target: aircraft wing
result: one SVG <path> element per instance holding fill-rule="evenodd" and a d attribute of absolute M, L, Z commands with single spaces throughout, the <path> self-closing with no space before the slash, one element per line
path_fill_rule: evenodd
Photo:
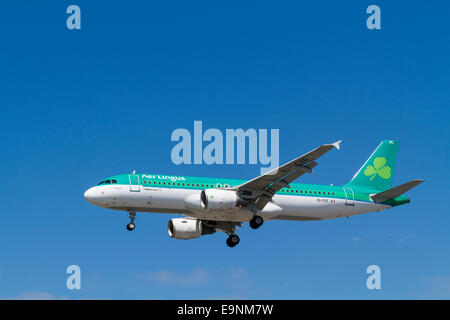
<path fill-rule="evenodd" d="M 323 145 L 285 164 L 262 175 L 246 182 L 236 187 L 241 193 L 247 191 L 253 192 L 259 196 L 252 203 L 257 210 L 262 210 L 269 201 L 270 201 L 274 194 L 282 188 L 290 188 L 289 184 L 305 173 L 312 173 L 313 168 L 319 164 L 315 161 L 323 155 L 334 148 L 340 149 L 341 140 L 334 143 Z"/>

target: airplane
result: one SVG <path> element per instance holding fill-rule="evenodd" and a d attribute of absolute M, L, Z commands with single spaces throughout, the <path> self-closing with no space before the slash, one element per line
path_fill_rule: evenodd
<path fill-rule="evenodd" d="M 409 203 L 409 197 L 402 195 L 425 180 L 417 179 L 392 188 L 392 181 L 395 168 L 398 142 L 393 140 L 384 140 L 348 183 L 341 186 L 304 184 L 292 183 L 305 173 L 313 173 L 312 169 L 318 165 L 316 160 L 334 148 L 339 150 L 341 141 L 323 145 L 279 167 L 248 181 L 235 179 L 176 176 L 157 174 L 119 174 L 107 178 L 85 192 L 84 198 L 90 203 L 104 208 L 128 212 L 130 220 L 126 228 L 130 231 L 135 229 L 136 212 L 180 214 L 184 217 L 170 219 L 168 223 L 168 233 L 171 238 L 182 239 L 193 239 L 220 231 L 228 235 L 226 243 L 230 248 L 235 246 L 241 241 L 236 231 L 247 221 L 252 229 L 260 228 L 265 221 L 276 220 L 301 221 L 313 221 L 347 217 L 364 213 L 382 210 Z"/>

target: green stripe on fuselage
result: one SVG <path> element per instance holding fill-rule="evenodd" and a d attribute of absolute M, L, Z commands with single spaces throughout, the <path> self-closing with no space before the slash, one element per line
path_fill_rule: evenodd
<path fill-rule="evenodd" d="M 116 180 L 119 185 L 130 185 L 130 180 L 135 184 L 139 179 L 139 185 L 146 187 L 154 187 L 177 188 L 197 190 L 202 190 L 207 188 L 234 187 L 244 183 L 248 180 L 236 179 L 213 178 L 201 177 L 175 176 L 155 174 L 122 174 L 109 177 L 104 180 Z M 348 198 L 342 186 L 333 186 L 308 184 L 290 183 L 291 188 L 283 188 L 275 194 L 280 195 L 289 195 L 321 197 L 344 199 Z M 374 194 L 380 191 L 363 188 L 355 186 L 353 187 L 354 201 L 374 202 L 370 199 L 370 194 Z M 384 203 L 394 206 L 410 202 L 407 196 L 401 196 L 387 201 Z"/>

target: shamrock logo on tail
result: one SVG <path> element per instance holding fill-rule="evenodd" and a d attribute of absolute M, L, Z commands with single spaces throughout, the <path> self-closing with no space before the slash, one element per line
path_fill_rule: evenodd
<path fill-rule="evenodd" d="M 363 173 L 367 176 L 371 176 L 370 181 L 372 181 L 375 177 L 377 175 L 384 179 L 389 179 L 391 176 L 391 168 L 388 166 L 384 166 L 387 162 L 386 158 L 382 157 L 376 157 L 373 162 L 373 165 L 368 165 Z"/>

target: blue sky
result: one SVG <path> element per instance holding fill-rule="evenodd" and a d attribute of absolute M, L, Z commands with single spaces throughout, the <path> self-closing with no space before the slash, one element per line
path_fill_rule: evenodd
<path fill-rule="evenodd" d="M 0 127 L 2 216 L 0 239 L 0 298 L 40 297 L 45 298 L 167 299 L 171 298 L 338 299 L 450 298 L 450 247 L 448 198 L 450 51 L 448 15 L 449 4 L 435 1 L 350 1 L 306 2 L 230 1 L 223 3 L 174 1 L 164 4 L 147 1 L 112 2 L 108 1 L 40 2 L 17 1 L 4 3 L 0 11 L 0 35 L 2 40 L 0 89 L 1 123 Z M 204 128 L 280 128 L 280 162 L 285 162 L 321 144 L 343 139 L 342 149 L 323 156 L 313 175 L 305 175 L 298 182 L 339 185 L 348 181 L 382 139 L 396 139 L 400 141 L 394 185 L 421 177 L 427 181 L 409 193 L 412 203 L 379 213 L 371 213 L 346 219 L 317 222 L 269 222 L 256 232 L 248 227 L 240 231 L 241 243 L 234 250 L 227 247 L 222 233 L 190 241 L 173 240 L 167 234 L 168 214 L 138 214 L 136 231 L 126 232 L 127 215 L 92 206 L 82 199 L 85 190 L 107 176 L 133 171 L 209 177 L 250 178 L 259 175 L 259 165 L 174 165 L 171 161 L 171 132 L 178 128 L 192 129 L 194 120 L 202 120 Z M 65 24 L 67 6 L 74 3 L 82 8 L 82 30 L 68 31 Z M 70 291 L 65 286 L 67 265 L 80 265 L 82 273 L 82 291 Z M 373 263 L 382 267 L 382 291 L 366 289 L 366 268 Z M 365 9 L 372 3 L 381 6 L 382 30 L 367 30 Z"/>

